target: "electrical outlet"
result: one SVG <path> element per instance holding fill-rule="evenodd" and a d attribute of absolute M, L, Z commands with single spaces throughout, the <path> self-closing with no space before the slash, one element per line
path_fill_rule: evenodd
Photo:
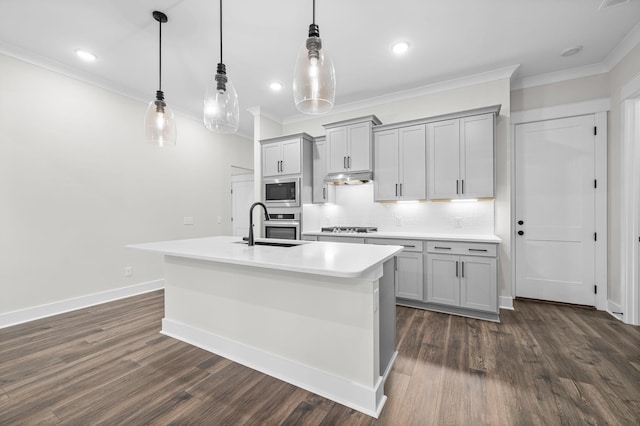
<path fill-rule="evenodd" d="M 127 277 L 132 277 L 133 275 L 133 267 L 131 266 L 126 266 L 124 270 L 124 276 Z"/>
<path fill-rule="evenodd" d="M 397 215 L 395 219 L 396 221 L 396 226 L 402 226 L 402 217 L 398 216 Z"/>
<path fill-rule="evenodd" d="M 186 225 L 193 225 L 194 223 L 193 217 L 184 217 L 183 220 L 183 224 Z"/>
<path fill-rule="evenodd" d="M 460 217 L 455 217 L 454 220 L 454 227 L 457 228 L 462 228 L 462 218 Z"/>

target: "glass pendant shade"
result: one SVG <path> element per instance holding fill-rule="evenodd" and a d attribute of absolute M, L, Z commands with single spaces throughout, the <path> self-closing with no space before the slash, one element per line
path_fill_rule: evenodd
<path fill-rule="evenodd" d="M 225 74 L 218 72 L 211 80 L 207 86 L 204 99 L 203 117 L 205 127 L 212 131 L 220 133 L 233 133 L 237 132 L 239 125 L 239 109 L 238 96 L 234 86 Z M 220 65 L 225 66 L 219 63 L 218 70 L 220 72 Z"/>
<path fill-rule="evenodd" d="M 293 90 L 295 104 L 299 111 L 306 114 L 321 114 L 329 112 L 333 107 L 335 99 L 336 80 L 333 62 L 325 48 L 323 48 L 320 38 L 310 36 L 299 51 L 294 69 Z"/>
<path fill-rule="evenodd" d="M 145 141 L 160 147 L 171 146 L 176 146 L 177 134 L 175 119 L 173 111 L 168 107 L 164 99 L 164 94 L 162 90 L 162 24 L 168 21 L 167 15 L 159 11 L 153 11 L 152 16 L 159 24 L 158 53 L 158 88 L 155 99 L 150 102 L 147 108 L 144 121 L 145 133 Z"/>
<path fill-rule="evenodd" d="M 146 111 L 145 120 L 145 141 L 162 147 L 167 146 L 176 146 L 177 134 L 174 113 L 166 104 L 163 99 L 159 99 L 160 95 L 156 99 L 150 102 Z"/>

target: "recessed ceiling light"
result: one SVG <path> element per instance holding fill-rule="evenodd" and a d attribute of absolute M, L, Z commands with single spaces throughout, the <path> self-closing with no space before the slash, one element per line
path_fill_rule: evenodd
<path fill-rule="evenodd" d="M 405 41 L 401 41 L 393 44 L 392 49 L 393 52 L 398 55 L 404 54 L 408 49 L 409 47 L 409 43 Z"/>
<path fill-rule="evenodd" d="M 78 57 L 84 61 L 88 62 L 92 62 L 96 61 L 97 57 L 95 54 L 86 50 L 80 49 L 76 49 L 75 53 Z"/>
<path fill-rule="evenodd" d="M 282 83 L 278 82 L 271 82 L 269 86 L 272 91 L 280 91 L 283 87 Z"/>
<path fill-rule="evenodd" d="M 574 46 L 563 50 L 560 54 L 564 57 L 568 57 L 576 54 L 582 50 L 583 46 L 579 45 L 578 46 Z"/>

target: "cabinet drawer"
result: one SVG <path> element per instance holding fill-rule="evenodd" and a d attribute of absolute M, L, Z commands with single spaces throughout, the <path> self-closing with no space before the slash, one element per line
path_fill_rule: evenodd
<path fill-rule="evenodd" d="M 423 242 L 418 240 L 410 240 L 392 239 L 366 238 L 366 244 L 389 245 L 394 245 L 403 246 L 405 252 L 423 252 Z"/>
<path fill-rule="evenodd" d="M 474 256 L 497 257 L 497 248 L 495 244 L 482 243 L 462 242 L 434 241 L 427 241 L 427 250 L 429 253 L 452 254 L 459 255 Z"/>

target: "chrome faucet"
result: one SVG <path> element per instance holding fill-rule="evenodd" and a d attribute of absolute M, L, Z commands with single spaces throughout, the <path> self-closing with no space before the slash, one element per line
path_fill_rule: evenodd
<path fill-rule="evenodd" d="M 261 202 L 254 202 L 250 208 L 249 217 L 250 223 L 248 241 L 248 246 L 253 246 L 255 245 L 253 229 L 253 209 L 258 205 L 262 206 L 264 210 L 265 218 L 265 220 L 269 220 L 269 216 L 267 211 L 267 207 Z"/>

